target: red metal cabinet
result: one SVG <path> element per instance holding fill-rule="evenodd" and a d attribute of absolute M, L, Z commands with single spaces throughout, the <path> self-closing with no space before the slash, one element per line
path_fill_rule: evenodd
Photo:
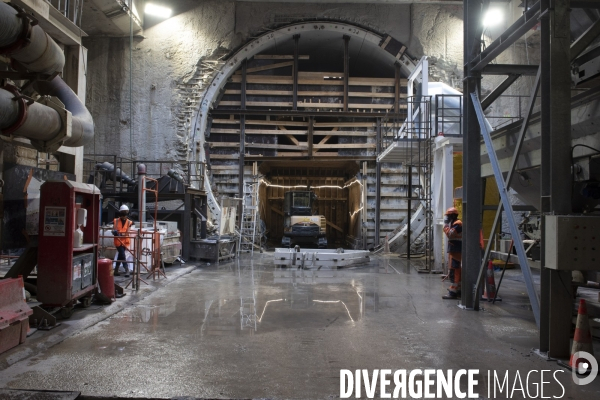
<path fill-rule="evenodd" d="M 101 197 L 100 190 L 93 185 L 64 180 L 65 181 L 47 181 L 41 187 L 38 263 L 37 299 L 45 305 L 54 306 L 71 307 L 78 298 L 90 298 L 97 286 L 97 252 L 99 229 L 100 201 Z M 79 228 L 83 231 L 83 247 L 73 248 L 73 238 L 76 228 L 76 220 L 77 210 L 82 208 L 87 210 L 87 226 Z"/>

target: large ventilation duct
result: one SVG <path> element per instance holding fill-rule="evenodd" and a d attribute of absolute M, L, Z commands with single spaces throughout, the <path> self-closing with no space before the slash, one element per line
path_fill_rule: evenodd
<path fill-rule="evenodd" d="M 62 72 L 65 62 L 65 58 L 61 49 L 55 41 L 38 25 L 32 24 L 30 20 L 21 12 L 6 3 L 0 2 L 0 52 L 7 55 L 14 60 L 30 71 L 51 75 L 56 72 Z"/>
<path fill-rule="evenodd" d="M 41 151 L 56 151 L 60 146 L 77 147 L 85 145 L 93 138 L 94 132 L 92 116 L 77 96 L 58 75 L 48 81 L 37 81 L 34 86 L 38 93 L 43 96 L 54 96 L 59 100 L 43 97 L 40 102 L 25 101 L 16 88 L 11 86 L 0 89 L 0 129 L 2 133 L 29 138 L 35 148 Z M 5 3 L 0 2 L 0 53 L 7 55 L 21 67 L 31 71 L 51 76 L 62 71 L 65 61 L 63 51 L 40 27 L 34 24 L 21 12 Z"/>

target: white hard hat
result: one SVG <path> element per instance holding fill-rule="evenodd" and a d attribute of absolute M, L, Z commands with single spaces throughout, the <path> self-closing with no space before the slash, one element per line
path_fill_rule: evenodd
<path fill-rule="evenodd" d="M 119 210 L 120 211 L 129 211 L 129 209 L 126 205 L 122 205 Z"/>

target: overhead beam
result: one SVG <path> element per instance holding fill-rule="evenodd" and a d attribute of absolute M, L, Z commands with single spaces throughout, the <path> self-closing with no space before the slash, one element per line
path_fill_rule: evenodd
<path fill-rule="evenodd" d="M 540 1 L 537 1 L 530 9 L 525 11 L 523 15 L 495 40 L 483 51 L 477 56 L 470 61 L 471 71 L 480 71 L 527 32 L 537 24 L 540 12 Z"/>
<path fill-rule="evenodd" d="M 570 60 L 573 61 L 600 35 L 600 19 L 592 24 L 582 35 L 573 42 L 570 48 Z"/>
<path fill-rule="evenodd" d="M 596 0 L 596 1 L 590 0 L 592 1 L 571 1 L 570 5 L 572 9 L 573 8 L 579 8 L 596 9 L 600 9 L 600 2 Z"/>
<path fill-rule="evenodd" d="M 484 111 L 501 95 L 521 76 L 519 75 L 510 75 L 500 84 L 487 96 L 482 100 L 481 105 Z"/>
<path fill-rule="evenodd" d="M 481 72 L 482 75 L 504 75 L 515 74 L 529 76 L 535 76 L 538 69 L 537 65 L 506 64 L 505 64 L 489 64 L 482 69 Z"/>

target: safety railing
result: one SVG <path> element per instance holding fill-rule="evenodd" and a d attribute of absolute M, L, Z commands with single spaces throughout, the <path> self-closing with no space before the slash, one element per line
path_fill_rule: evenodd
<path fill-rule="evenodd" d="M 138 180 L 137 165 L 142 164 L 146 165 L 146 176 L 156 180 L 166 175 L 171 177 L 174 181 L 201 189 L 204 185 L 205 162 L 196 162 L 190 161 L 182 162 L 167 160 L 135 160 L 114 155 L 98 154 L 88 154 L 84 156 L 83 174 L 88 177 L 87 182 L 96 184 L 101 190 L 117 193 L 133 192 Z"/>
<path fill-rule="evenodd" d="M 49 3 L 62 14 L 77 26 L 81 28 L 81 23 L 82 11 L 84 0 L 46 0 L 47 3 Z"/>

